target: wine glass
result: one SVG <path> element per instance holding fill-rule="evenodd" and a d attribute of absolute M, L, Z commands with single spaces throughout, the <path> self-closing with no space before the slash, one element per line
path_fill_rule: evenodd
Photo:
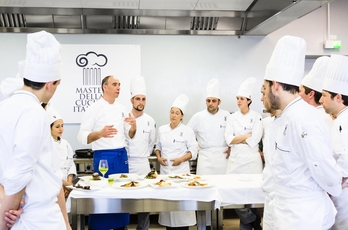
<path fill-rule="evenodd" d="M 104 180 L 105 179 L 105 175 L 108 170 L 108 161 L 104 159 L 103 159 L 99 161 L 99 170 L 103 176 Z"/>

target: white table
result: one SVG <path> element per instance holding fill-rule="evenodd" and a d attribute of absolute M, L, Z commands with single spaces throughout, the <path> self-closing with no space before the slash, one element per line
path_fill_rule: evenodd
<path fill-rule="evenodd" d="M 73 229 L 81 229 L 81 225 L 84 226 L 83 218 L 77 218 L 86 215 L 93 213 L 150 212 L 172 211 L 185 210 L 197 210 L 197 226 L 199 230 L 205 229 L 205 210 L 214 210 L 222 207 L 237 208 L 244 207 L 244 204 L 263 204 L 264 200 L 264 195 L 261 189 L 261 174 L 249 175 L 240 174 L 238 175 L 216 175 L 202 176 L 202 179 L 214 184 L 215 186 L 207 188 L 188 188 L 181 186 L 166 189 L 162 188 L 154 188 L 150 186 L 137 189 L 119 189 L 108 187 L 94 191 L 72 191 L 70 195 L 71 199 L 71 212 L 73 219 Z M 219 224 L 212 222 L 212 227 L 217 228 Z M 77 225 L 80 221 L 80 226 Z"/>

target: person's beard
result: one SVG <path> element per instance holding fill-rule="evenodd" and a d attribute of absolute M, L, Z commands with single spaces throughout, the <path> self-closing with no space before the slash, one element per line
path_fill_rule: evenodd
<path fill-rule="evenodd" d="M 280 109 L 280 102 L 279 97 L 278 97 L 272 93 L 271 89 L 269 93 L 269 95 L 268 93 L 270 104 L 269 102 L 270 110 L 276 110 Z"/>
<path fill-rule="evenodd" d="M 208 112 L 213 113 L 217 112 L 218 108 L 212 107 L 214 108 L 211 108 L 207 107 L 208 111 Z"/>
<path fill-rule="evenodd" d="M 144 110 L 144 108 L 143 106 L 140 110 L 139 106 L 135 107 L 133 105 L 133 107 L 136 111 L 140 112 Z"/>

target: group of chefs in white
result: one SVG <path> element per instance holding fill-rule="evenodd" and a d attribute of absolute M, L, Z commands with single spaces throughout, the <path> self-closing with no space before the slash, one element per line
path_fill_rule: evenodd
<path fill-rule="evenodd" d="M 310 72 L 303 79 L 306 44 L 304 40 L 298 37 L 284 36 L 278 42 L 269 61 L 261 88 L 261 99 L 265 108 L 272 116 L 266 119 L 249 107 L 253 99 L 252 92 L 257 78 L 248 78 L 242 83 L 236 96 L 239 111 L 232 113 L 219 108 L 221 102 L 219 81 L 214 78 L 208 84 L 206 91 L 206 109 L 193 115 L 186 126 L 182 122 L 190 99 L 184 94 L 179 95 L 173 103 L 169 111 L 169 123 L 158 128 L 155 152 L 160 165 L 160 174 L 179 173 L 190 173 L 189 160 L 197 158 L 197 175 L 242 174 L 263 174 L 263 189 L 265 193 L 265 205 L 262 225 L 264 229 L 348 229 L 348 193 L 346 180 L 348 176 L 348 58 L 340 55 L 318 58 Z M 71 146 L 61 138 L 63 122 L 56 110 L 48 108 L 48 117 L 39 103 L 48 103 L 61 79 L 59 44 L 51 34 L 43 32 L 28 35 L 26 60 L 20 69 L 20 76 L 35 83 L 29 84 L 24 80 L 24 87 L 0 103 L 0 110 L 11 113 L 0 113 L 0 199 L 0 229 L 70 229 L 62 202 L 64 180 L 69 185 L 76 170 L 71 163 Z M 144 77 L 131 78 L 131 111 L 126 111 L 125 107 L 116 101 L 120 92 L 120 82 L 115 76 L 106 76 L 102 83 L 103 97 L 88 109 L 81 122 L 78 140 L 84 144 L 91 144 L 94 151 L 94 168 L 98 168 L 98 159 L 108 159 L 110 168 L 106 174 L 127 173 L 147 174 L 150 170 L 148 159 L 155 143 L 156 124 L 153 118 L 144 112 L 146 104 L 146 90 Z M 90 215 L 89 228 L 94 230 L 115 229 L 125 229 L 129 222 L 129 214 Z M 196 224 L 195 211 L 179 212 L 160 212 L 159 223 L 169 229 L 185 229 Z M 260 215 L 254 210 L 246 208 L 236 210 L 240 220 L 240 229 L 262 229 Z M 138 229 L 149 229 L 149 213 L 138 213 Z M 8 79 L 1 84 L 2 92 L 9 91 L 14 81 Z M 262 138 L 265 161 L 264 169 L 259 150 L 259 143 Z M 60 156 L 63 163 L 57 164 L 57 151 L 60 147 L 66 155 Z M 64 178 L 56 172 L 57 167 L 64 171 Z M 50 214 L 50 218 L 41 218 L 39 213 Z M 37 82 L 43 84 L 42 88 L 35 86 Z M 51 138 L 48 134 L 51 126 Z M 29 128 L 32 132 L 24 132 Z"/>

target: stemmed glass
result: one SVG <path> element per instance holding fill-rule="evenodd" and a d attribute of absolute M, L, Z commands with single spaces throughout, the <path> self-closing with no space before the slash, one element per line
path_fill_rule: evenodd
<path fill-rule="evenodd" d="M 103 159 L 99 161 L 99 170 L 102 174 L 104 179 L 105 179 L 105 175 L 108 170 L 108 161 L 104 159 Z"/>

